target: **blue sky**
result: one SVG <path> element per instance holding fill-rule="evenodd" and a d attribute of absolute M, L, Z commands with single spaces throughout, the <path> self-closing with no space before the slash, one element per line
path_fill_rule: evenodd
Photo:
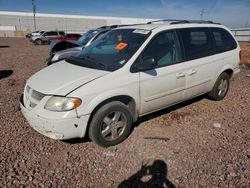
<path fill-rule="evenodd" d="M 250 27 L 250 0 L 211 0 L 207 1 L 197 0 L 191 0 L 187 1 L 183 0 L 115 0 L 42 0 L 36 0 L 37 8 L 37 12 L 44 13 L 76 14 L 79 15 L 108 16 L 131 17 L 145 18 L 174 19 L 200 19 L 202 10 L 204 10 L 203 19 L 217 21 L 215 22 L 220 22 L 230 27 Z M 31 0 L 0 0 L 0 11 L 16 11 L 31 12 L 32 10 Z"/>

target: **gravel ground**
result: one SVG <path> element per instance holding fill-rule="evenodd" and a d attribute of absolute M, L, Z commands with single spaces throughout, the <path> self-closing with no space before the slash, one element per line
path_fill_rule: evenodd
<path fill-rule="evenodd" d="M 242 61 L 240 62 L 244 63 L 248 63 L 250 66 L 250 42 L 243 42 L 241 43 L 242 55 Z"/>
<path fill-rule="evenodd" d="M 26 80 L 34 73 L 44 67 L 48 52 L 48 46 L 36 46 L 29 43 L 27 39 L 11 38 L 0 38 L 0 70 L 6 72 L 1 72 L 0 87 L 0 187 L 165 187 L 250 187 L 250 102 L 249 98 L 250 86 L 249 70 L 245 69 L 232 81 L 230 90 L 227 96 L 223 101 L 217 102 L 211 101 L 202 96 L 198 98 L 144 117 L 139 120 L 128 139 L 118 146 L 103 149 L 86 139 L 79 139 L 68 142 L 56 141 L 43 136 L 31 129 L 19 110 L 19 98 L 23 90 Z"/>

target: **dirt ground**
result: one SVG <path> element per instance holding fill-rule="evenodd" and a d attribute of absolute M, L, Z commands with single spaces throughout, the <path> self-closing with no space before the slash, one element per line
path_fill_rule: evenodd
<path fill-rule="evenodd" d="M 243 68 L 231 83 L 230 91 L 225 99 L 219 102 L 210 101 L 203 96 L 147 116 L 140 118 L 127 140 L 117 146 L 103 149 L 87 139 L 78 139 L 68 142 L 64 142 L 50 139 L 39 134 L 30 127 L 19 110 L 19 98 L 22 93 L 26 80 L 33 74 L 45 66 L 44 62 L 48 54 L 48 45 L 36 46 L 29 43 L 27 39 L 19 38 L 0 38 L 0 147 L 0 187 L 165 187 L 245 187 L 250 187 L 250 102 L 249 98 L 250 88 L 250 69 Z M 244 50 L 250 49 L 250 43 L 243 43 Z"/>

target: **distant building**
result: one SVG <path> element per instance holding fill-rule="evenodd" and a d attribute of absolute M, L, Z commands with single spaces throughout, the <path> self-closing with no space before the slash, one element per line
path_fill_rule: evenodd
<path fill-rule="evenodd" d="M 145 23 L 153 19 L 130 18 L 120 17 L 112 17 L 92 16 L 70 15 L 56 14 L 52 14 L 36 13 L 36 30 L 63 30 L 67 32 L 78 32 L 82 33 L 90 29 L 96 28 L 101 26 L 112 25 L 128 24 Z M 11 26 L 16 28 L 16 31 L 34 31 L 33 13 L 22 12 L 18 12 L 0 11 L 0 26 Z M 3 29 L 1 32 L 0 33 L 3 33 Z"/>
<path fill-rule="evenodd" d="M 73 32 L 82 33 L 94 28 L 110 25 L 133 24 L 141 23 L 145 23 L 154 20 L 152 19 L 135 18 L 117 17 L 112 17 L 92 16 L 70 15 L 58 14 L 54 14 L 36 13 L 36 30 L 63 30 L 67 32 Z M 29 12 L 18 12 L 0 11 L 0 37 L 24 36 L 28 31 L 34 31 L 34 26 L 33 13 Z M 250 41 L 250 28 L 243 28 L 241 29 L 232 29 L 233 34 L 234 34 L 238 41 Z"/>
<path fill-rule="evenodd" d="M 243 41 L 246 42 L 250 42 L 250 28 L 241 28 L 237 29 L 233 29 L 231 30 L 234 35 L 238 41 L 243 42 Z"/>

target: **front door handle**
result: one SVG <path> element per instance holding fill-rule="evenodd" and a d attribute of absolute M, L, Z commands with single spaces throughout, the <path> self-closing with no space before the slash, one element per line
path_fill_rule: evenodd
<path fill-rule="evenodd" d="M 198 72 L 194 69 L 190 70 L 188 73 L 189 75 L 193 75 L 197 73 Z"/>
<path fill-rule="evenodd" d="M 179 73 L 176 75 L 177 80 L 179 78 L 185 77 L 187 75 L 183 72 Z"/>

